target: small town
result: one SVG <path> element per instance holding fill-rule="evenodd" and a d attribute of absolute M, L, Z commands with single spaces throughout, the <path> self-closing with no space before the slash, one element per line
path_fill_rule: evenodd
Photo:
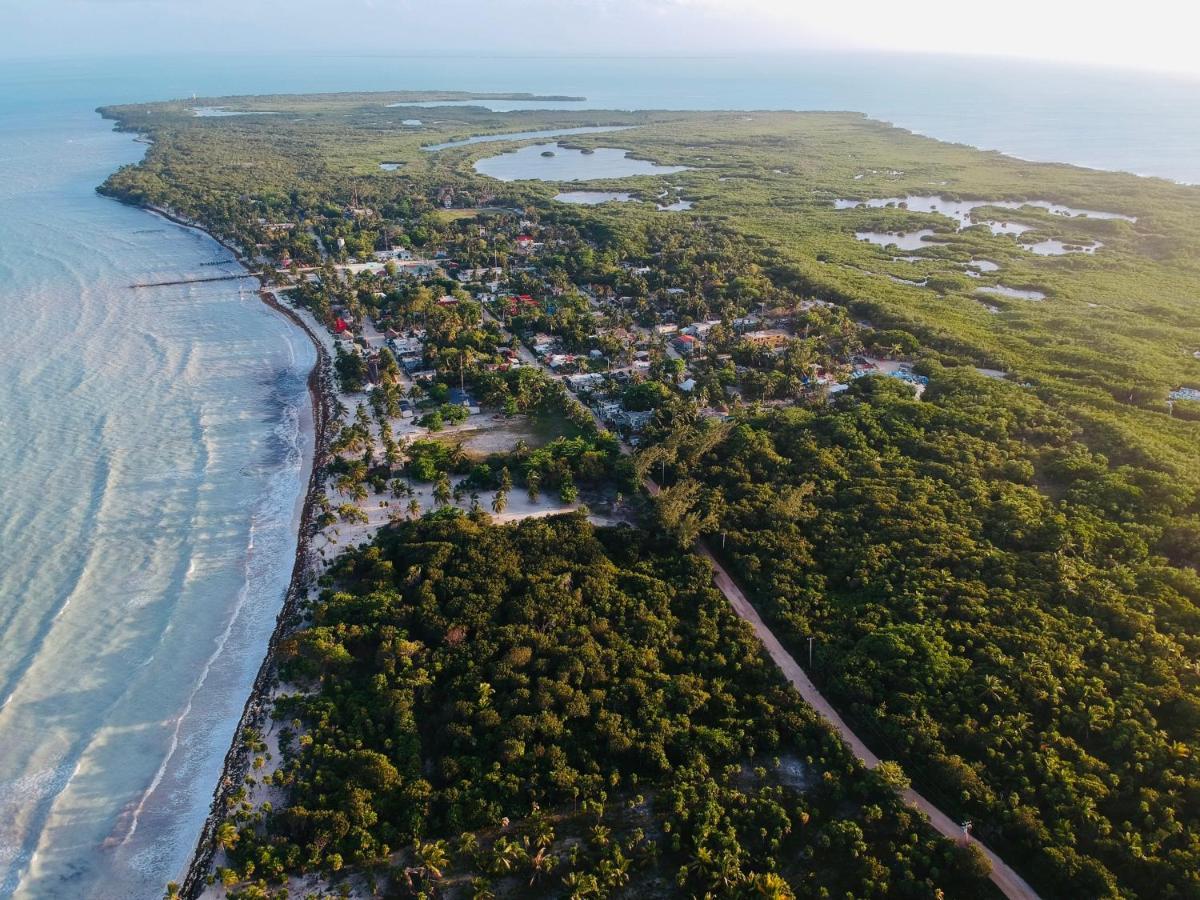
<path fill-rule="evenodd" d="M 333 445 L 318 552 L 331 560 L 337 547 L 364 541 L 379 525 L 442 507 L 489 510 L 500 522 L 587 506 L 595 522 L 616 523 L 629 517 L 619 498 L 618 457 L 669 433 L 675 422 L 691 419 L 729 420 L 736 408 L 824 404 L 865 374 L 898 378 L 919 397 L 928 381 L 911 359 L 918 342 L 907 333 L 874 328 L 834 303 L 781 291 L 755 264 L 722 254 L 727 237 L 697 224 L 664 227 L 661 246 L 624 258 L 603 257 L 578 230 L 516 210 L 458 211 L 439 238 L 418 250 L 396 244 L 351 255 L 347 246 L 363 247 L 363 235 L 388 231 L 373 209 L 348 206 L 340 235 L 309 231 L 304 245 L 318 256 L 306 266 L 292 258 L 295 224 L 261 222 L 260 264 L 275 260 L 273 294 L 309 314 L 326 330 L 339 388 L 343 427 Z M 718 255 L 731 260 L 725 272 L 713 264 Z"/>

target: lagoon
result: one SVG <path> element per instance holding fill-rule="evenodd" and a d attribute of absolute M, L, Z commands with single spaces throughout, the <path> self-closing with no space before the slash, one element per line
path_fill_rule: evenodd
<path fill-rule="evenodd" d="M 503 181 L 531 180 L 554 181 L 579 181 L 621 178 L 640 175 L 666 175 L 686 171 L 686 166 L 665 166 L 649 161 L 630 157 L 630 151 L 616 148 L 597 148 L 592 152 L 566 147 L 561 144 L 536 144 L 480 160 L 473 166 L 478 173 Z"/>

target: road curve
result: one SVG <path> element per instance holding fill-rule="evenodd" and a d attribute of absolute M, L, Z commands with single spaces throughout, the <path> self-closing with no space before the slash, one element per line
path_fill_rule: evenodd
<path fill-rule="evenodd" d="M 870 768 L 875 768 L 881 761 L 849 727 L 814 685 L 795 660 L 769 629 L 756 610 L 703 541 L 697 541 L 694 549 L 712 565 L 716 585 L 729 601 L 737 615 L 751 626 L 771 658 L 802 697 L 820 716 L 830 723 L 859 759 Z M 991 865 L 991 880 L 1009 900 L 1038 900 L 1038 896 L 1028 883 L 993 852 L 973 836 L 967 836 L 967 840 L 979 847 Z M 958 842 L 963 840 L 963 827 L 910 787 L 903 792 L 904 801 L 925 815 L 936 830 L 949 839 Z M 658 493 L 655 484 L 650 493 Z"/>

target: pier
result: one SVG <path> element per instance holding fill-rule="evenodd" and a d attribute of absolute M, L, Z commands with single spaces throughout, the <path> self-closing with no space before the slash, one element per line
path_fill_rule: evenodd
<path fill-rule="evenodd" d="M 258 277 L 253 273 L 235 274 L 216 276 L 189 278 L 157 282 L 137 283 L 130 285 L 131 288 L 147 288 L 211 282 L 238 280 Z"/>

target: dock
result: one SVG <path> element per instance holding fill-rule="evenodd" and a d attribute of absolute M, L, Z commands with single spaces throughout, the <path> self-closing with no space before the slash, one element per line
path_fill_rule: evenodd
<path fill-rule="evenodd" d="M 130 288 L 147 288 L 213 282 L 239 280 L 259 277 L 253 273 L 237 274 L 179 279 L 157 282 L 137 283 L 130 285 Z"/>

